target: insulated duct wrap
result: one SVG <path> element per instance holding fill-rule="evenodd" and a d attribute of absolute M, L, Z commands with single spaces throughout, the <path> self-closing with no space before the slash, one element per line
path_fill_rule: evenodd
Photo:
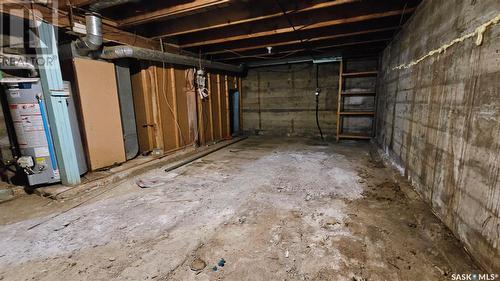
<path fill-rule="evenodd" d="M 30 72 L 31 77 L 35 77 L 38 76 L 37 70 L 35 64 L 26 57 L 18 55 L 6 54 L 1 53 L 0 56 L 0 69 L 22 69 L 29 70 Z"/>
<path fill-rule="evenodd" d="M 106 47 L 105 46 L 99 58 L 111 60 L 125 58 L 132 58 L 142 60 L 161 62 L 172 64 L 187 66 L 197 67 L 201 64 L 205 68 L 230 72 L 237 73 L 243 73 L 243 67 L 234 65 L 204 60 L 200 60 L 196 58 L 177 54 L 168 53 L 136 47 L 128 46 L 115 46 L 113 47 Z"/>

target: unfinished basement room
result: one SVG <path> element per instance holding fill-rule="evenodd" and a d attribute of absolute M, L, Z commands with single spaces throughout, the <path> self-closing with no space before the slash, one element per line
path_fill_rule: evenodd
<path fill-rule="evenodd" d="M 0 11 L 0 280 L 22 280 L 125 280 L 372 281 L 435 281 L 476 280 L 500 281 L 500 0 L 237 0 L 1 0 Z"/>

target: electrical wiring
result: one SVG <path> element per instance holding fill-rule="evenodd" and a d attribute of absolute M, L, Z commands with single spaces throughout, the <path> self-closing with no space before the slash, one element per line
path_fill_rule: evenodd
<path fill-rule="evenodd" d="M 305 46 L 305 48 L 309 55 L 313 60 L 313 56 L 312 51 L 309 46 L 304 43 L 306 43 L 300 34 L 291 20 L 282 4 L 281 4 L 279 0 L 275 0 L 275 1 L 281 10 L 286 19 L 293 30 L 293 33 L 298 36 L 297 37 L 301 44 Z"/>
<path fill-rule="evenodd" d="M 164 76 L 166 71 L 165 70 L 166 65 L 165 62 L 162 62 L 162 93 L 164 94 L 160 95 L 165 99 L 166 104 L 170 111 L 175 122 L 177 128 L 179 132 L 181 139 L 182 146 L 186 145 L 185 144 L 184 138 L 179 124 L 177 118 L 175 118 L 175 114 L 174 111 L 167 98 L 167 94 L 165 90 L 165 85 L 166 77 Z M 162 50 L 162 53 L 164 50 L 163 45 L 163 41 L 160 39 L 161 46 Z"/>
<path fill-rule="evenodd" d="M 307 69 L 310 68 L 310 64 L 307 64 L 307 65 L 298 69 L 292 70 L 275 70 L 267 69 L 267 71 L 264 67 L 264 69 L 256 69 L 255 71 L 259 73 L 273 72 L 278 73 L 294 73 L 302 71 Z"/>

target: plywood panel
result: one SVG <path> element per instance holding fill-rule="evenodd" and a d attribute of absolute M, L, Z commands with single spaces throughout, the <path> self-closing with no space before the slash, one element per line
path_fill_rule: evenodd
<path fill-rule="evenodd" d="M 151 96 L 152 92 L 146 89 L 147 74 L 146 70 L 142 70 L 139 72 L 131 75 L 133 97 L 134 101 L 134 108 L 136 116 L 136 122 L 139 144 L 140 153 L 151 151 L 154 149 L 154 122 L 151 110 L 152 104 L 151 106 L 152 100 Z"/>
<path fill-rule="evenodd" d="M 160 112 L 160 116 L 162 121 L 161 128 L 161 132 L 163 135 L 163 151 L 170 151 L 175 149 L 178 147 L 177 132 L 177 128 L 175 118 L 176 114 L 175 105 L 175 98 L 173 94 L 175 86 L 172 82 L 172 76 L 171 74 L 173 70 L 171 68 L 167 68 L 157 67 L 156 74 L 156 81 L 158 84 L 159 93 Z"/>
<path fill-rule="evenodd" d="M 87 156 L 90 170 L 94 170 L 112 165 L 116 163 L 121 163 L 126 161 L 120 113 L 116 80 L 114 66 L 112 63 L 77 58 L 73 60 L 80 103 L 84 135 L 86 146 Z"/>

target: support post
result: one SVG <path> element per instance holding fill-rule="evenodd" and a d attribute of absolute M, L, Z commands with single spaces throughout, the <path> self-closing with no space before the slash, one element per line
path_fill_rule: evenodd
<path fill-rule="evenodd" d="M 50 121 L 50 130 L 53 137 L 56 157 L 61 177 L 62 184 L 71 186 L 80 184 L 80 177 L 78 164 L 69 116 L 67 101 L 69 97 L 69 93 L 65 92 L 60 67 L 54 26 L 41 21 L 37 23 L 37 28 L 39 39 L 39 44 L 36 49 L 37 55 L 37 61 L 44 61 L 44 65 L 39 66 L 39 69 L 43 92 L 44 99 L 46 103 L 48 117 Z"/>

